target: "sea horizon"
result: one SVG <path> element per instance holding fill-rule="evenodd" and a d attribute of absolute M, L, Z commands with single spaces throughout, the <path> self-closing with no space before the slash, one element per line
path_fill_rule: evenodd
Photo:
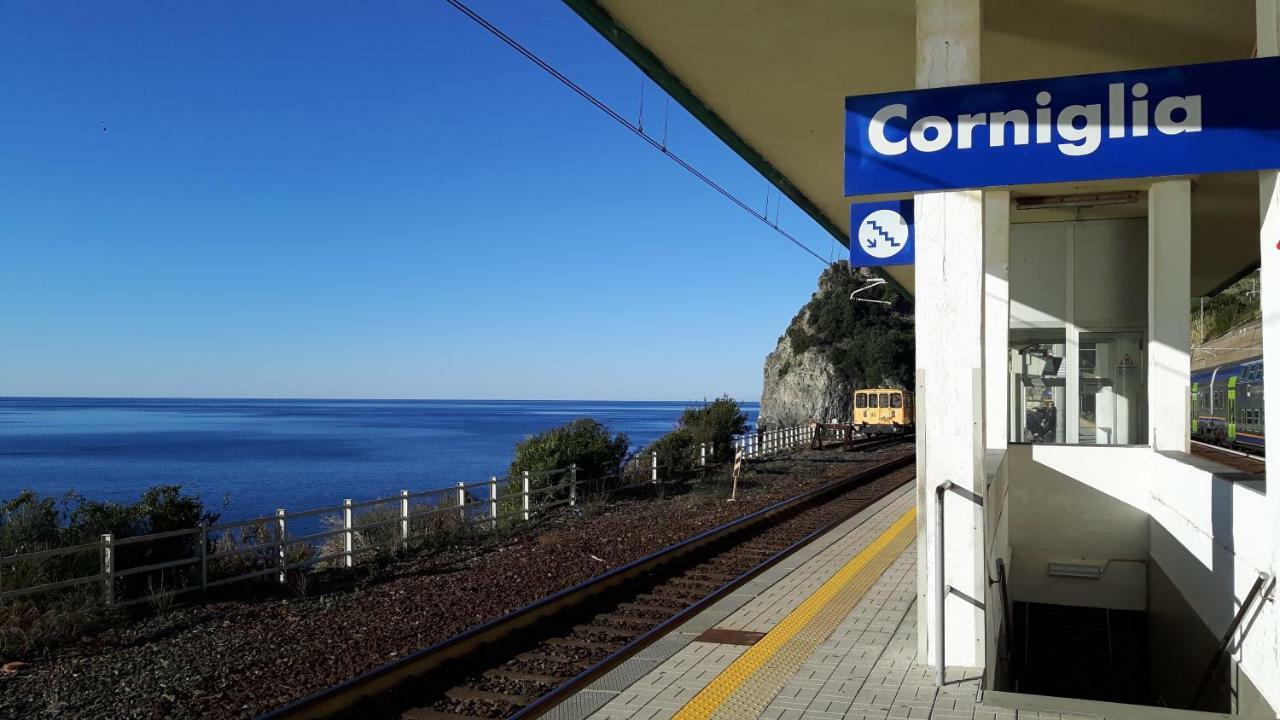
<path fill-rule="evenodd" d="M 683 410 L 702 400 L 571 400 L 303 398 L 195 398 L 0 396 L 0 501 L 28 489 L 53 498 L 72 492 L 91 500 L 132 502 L 149 486 L 179 484 L 186 493 L 200 496 L 208 509 L 230 520 L 266 515 L 278 508 L 296 511 L 338 504 L 345 498 L 360 500 L 393 495 L 404 489 L 416 492 L 504 476 L 518 441 L 579 417 L 596 418 L 612 432 L 627 434 L 632 452 L 672 429 Z M 759 403 L 741 403 L 754 423 Z"/>

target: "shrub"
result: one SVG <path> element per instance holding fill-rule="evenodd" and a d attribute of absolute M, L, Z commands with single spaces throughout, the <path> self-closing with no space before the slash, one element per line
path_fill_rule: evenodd
<path fill-rule="evenodd" d="M 682 414 L 675 429 L 653 442 L 645 449 L 645 453 L 658 452 L 659 467 L 678 472 L 689 471 L 697 462 L 698 445 L 705 443 L 709 446 L 709 461 L 728 458 L 730 453 L 729 448 L 732 437 L 746 431 L 748 419 L 738 402 L 729 396 L 725 396 L 708 403 L 686 408 Z"/>
<path fill-rule="evenodd" d="M 724 396 L 707 404 L 686 409 L 680 419 L 678 428 L 686 430 L 692 435 L 692 445 L 706 443 L 713 449 L 715 458 L 727 458 L 729 454 L 729 445 L 733 436 L 743 434 L 747 428 L 748 418 L 738 402 L 729 396 Z"/>
<path fill-rule="evenodd" d="M 531 473 L 530 491 L 563 481 L 558 474 L 539 474 L 577 464 L 579 482 L 586 482 L 618 473 L 629 447 L 629 440 L 623 432 L 612 436 L 608 429 L 596 420 L 583 418 L 529 437 L 516 445 L 514 458 L 508 472 L 509 491 L 519 492 L 521 472 L 527 471 Z M 538 500 L 550 499 L 543 495 Z"/>
<path fill-rule="evenodd" d="M 646 448 L 645 456 L 652 452 L 657 453 L 660 472 L 669 470 L 680 471 L 685 471 L 693 468 L 695 448 L 698 442 L 690 428 L 678 427 L 652 443 Z M 645 473 L 649 473 L 649 465 L 644 463 L 643 468 Z"/>
<path fill-rule="evenodd" d="M 218 516 L 206 512 L 199 498 L 182 494 L 180 485 L 161 485 L 149 488 L 137 502 L 129 504 L 88 500 L 70 493 L 59 502 L 27 490 L 0 505 L 0 553 L 7 555 L 91 543 L 107 532 L 117 539 L 195 527 L 201 522 L 214 523 Z M 94 574 L 98 571 L 99 556 L 91 551 L 6 566 L 2 577 L 4 589 L 61 581 Z M 198 536 L 190 535 L 134 544 L 116 549 L 115 560 L 118 568 L 128 568 L 194 557 L 198 552 Z M 190 581 L 194 568 L 185 567 L 121 578 L 116 581 L 116 591 L 124 596 L 141 594 L 149 586 L 160 585 L 181 586 Z M 57 595 L 41 605 L 56 606 L 61 595 Z"/>

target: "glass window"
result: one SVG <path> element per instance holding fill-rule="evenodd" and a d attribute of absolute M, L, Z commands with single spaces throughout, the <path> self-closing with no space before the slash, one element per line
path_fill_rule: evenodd
<path fill-rule="evenodd" d="M 877 395 L 874 393 L 868 393 L 868 407 L 873 408 L 877 408 Z"/>
<path fill-rule="evenodd" d="M 890 406 L 889 393 L 880 393 L 880 408 L 889 408 Z"/>
<path fill-rule="evenodd" d="M 1138 444 L 1147 442 L 1144 421 L 1145 395 L 1144 358 L 1141 333 L 1081 333 L 1079 344 L 1080 359 L 1078 425 L 1078 443 L 1083 444 Z"/>
<path fill-rule="evenodd" d="M 867 397 L 866 393 L 858 392 L 855 396 L 855 408 L 866 408 L 867 404 Z"/>
<path fill-rule="evenodd" d="M 1009 357 L 1011 378 L 1010 387 L 1011 398 L 1010 441 L 1030 443 L 1065 443 L 1065 420 L 1063 414 L 1065 403 L 1065 378 L 1063 366 L 1066 350 L 1064 330 L 1041 330 L 1011 329 Z"/>
<path fill-rule="evenodd" d="M 891 395 L 890 399 L 891 401 L 891 406 L 894 408 L 901 408 L 903 405 L 903 399 L 901 393 L 896 393 Z"/>

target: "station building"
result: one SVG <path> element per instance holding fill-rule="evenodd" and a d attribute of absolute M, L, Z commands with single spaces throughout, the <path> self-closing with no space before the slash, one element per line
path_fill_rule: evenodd
<path fill-rule="evenodd" d="M 730 3 L 681 0 L 566 0 L 579 15 L 836 238 L 850 243 L 852 201 L 914 201 L 914 263 L 883 268 L 884 275 L 915 298 L 918 417 L 916 568 L 917 657 L 948 668 L 976 668 L 986 692 L 1096 697 L 1095 688 L 1071 687 L 1072 664 L 1094 661 L 1069 649 L 1092 632 L 1117 653 L 1140 645 L 1137 663 L 1115 662 L 1122 687 L 1106 700 L 1274 719 L 1280 706 L 1280 625 L 1273 580 L 1280 569 L 1280 498 L 1279 465 L 1267 465 L 1264 482 L 1191 453 L 1189 299 L 1214 293 L 1261 266 L 1264 344 L 1280 344 L 1280 202 L 1275 165 L 1258 166 L 1256 158 L 1274 154 L 1280 77 L 1266 64 L 1262 78 L 1210 83 L 1242 108 L 1229 129 L 1235 149 L 1197 156 L 1156 144 L 1147 172 L 1048 179 L 1038 168 L 1010 167 L 1021 182 L 936 183 L 921 170 L 917 189 L 863 187 L 856 167 L 850 193 L 846 98 L 929 89 L 1263 59 L 1280 54 L 1280 0 L 755 0 Z M 939 148 L 983 152 L 998 144 L 1041 143 L 1071 161 L 1105 155 L 1112 146 L 1208 130 L 1215 113 L 1188 90 L 1172 100 L 1137 76 L 1100 84 L 1098 100 L 1068 107 L 1036 92 L 1034 104 L 944 110 L 922 121 L 904 107 L 886 110 L 880 121 L 923 125 L 868 140 L 884 156 L 928 153 Z M 1059 679 L 1018 677 L 1011 660 L 1058 656 Z M 1222 659 L 1206 692 L 1199 683 L 1220 648 Z M 1031 119 L 1017 128 L 1015 110 Z"/>

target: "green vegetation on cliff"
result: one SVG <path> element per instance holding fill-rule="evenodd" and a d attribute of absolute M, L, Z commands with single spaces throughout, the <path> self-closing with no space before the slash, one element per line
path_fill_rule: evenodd
<path fill-rule="evenodd" d="M 812 348 L 817 348 L 852 386 L 873 386 L 883 384 L 910 388 L 914 386 L 914 331 L 912 302 L 887 284 L 859 295 L 864 298 L 889 301 L 890 305 L 852 300 L 850 294 L 866 285 L 868 276 L 841 261 L 826 269 L 820 279 L 818 291 L 793 319 L 786 332 L 795 354 L 799 355 Z"/>
<path fill-rule="evenodd" d="M 1260 318 L 1259 274 L 1255 272 L 1249 274 L 1214 297 L 1208 298 L 1192 298 L 1191 303 L 1191 343 L 1193 348 L 1204 344 L 1250 321 Z"/>

